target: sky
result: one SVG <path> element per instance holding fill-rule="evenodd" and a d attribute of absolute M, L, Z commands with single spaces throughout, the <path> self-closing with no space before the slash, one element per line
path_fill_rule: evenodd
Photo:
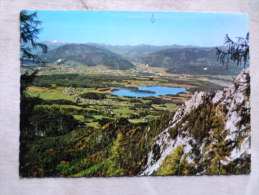
<path fill-rule="evenodd" d="M 234 41 L 236 37 L 244 37 L 248 31 L 248 14 L 205 13 L 175 12 L 155 12 L 111 11 L 37 11 L 38 16 L 38 20 L 42 21 L 40 28 L 42 28 L 38 41 L 51 41 L 55 40 L 73 43 L 101 43 L 113 45 L 137 45 L 141 44 L 156 45 L 169 45 L 173 44 L 186 45 L 191 45 L 209 47 L 223 45 L 224 41 L 224 37 L 227 33 Z"/>

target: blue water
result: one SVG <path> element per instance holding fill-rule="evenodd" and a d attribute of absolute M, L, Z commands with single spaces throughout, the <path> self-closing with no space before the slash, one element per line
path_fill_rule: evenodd
<path fill-rule="evenodd" d="M 126 88 L 112 88 L 120 91 L 112 91 L 111 94 L 119 96 L 139 97 L 147 97 L 165 95 L 169 94 L 171 95 L 175 95 L 181 92 L 186 92 L 186 89 L 184 88 L 166 87 L 164 86 L 141 86 L 137 88 L 140 90 L 146 90 L 154 92 L 155 93 L 137 92 L 136 92 L 130 89 Z"/>

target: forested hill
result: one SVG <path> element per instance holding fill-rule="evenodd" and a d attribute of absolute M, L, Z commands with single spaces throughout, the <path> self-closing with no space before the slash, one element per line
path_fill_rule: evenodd
<path fill-rule="evenodd" d="M 143 61 L 151 66 L 158 67 L 162 67 L 171 68 L 177 66 L 198 65 L 209 65 L 207 66 L 216 65 L 217 60 L 216 51 L 216 49 L 214 48 L 171 48 L 163 50 L 162 50 L 152 53 L 147 56 L 143 58 Z"/>
<path fill-rule="evenodd" d="M 167 72 L 171 73 L 180 74 L 210 74 L 214 75 L 218 74 L 229 75 L 236 75 L 240 72 L 243 67 L 236 67 L 236 65 L 230 62 L 228 69 L 226 69 L 220 66 L 217 60 L 216 48 L 171 48 L 169 49 L 161 50 L 150 54 L 142 58 L 142 62 L 150 66 L 155 67 L 163 67 L 168 68 Z"/>
<path fill-rule="evenodd" d="M 75 65 L 78 64 L 92 66 L 100 65 L 104 65 L 109 67 L 112 69 L 125 70 L 134 67 L 132 63 L 124 59 L 119 55 L 109 51 L 91 46 L 86 44 L 67 44 L 59 47 L 53 50 L 48 52 L 47 54 L 43 56 L 46 61 L 52 63 L 71 65 Z"/>

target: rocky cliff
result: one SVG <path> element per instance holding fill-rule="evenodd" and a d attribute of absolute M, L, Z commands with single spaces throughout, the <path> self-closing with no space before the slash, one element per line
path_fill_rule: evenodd
<path fill-rule="evenodd" d="M 249 99 L 250 93 L 250 82 L 249 69 L 244 69 L 236 78 L 232 86 L 223 90 L 214 93 L 202 92 L 196 92 L 190 100 L 185 103 L 182 107 L 177 110 L 169 126 L 153 139 L 152 144 L 152 150 L 149 152 L 146 166 L 141 175 L 189 175 L 216 174 L 246 174 L 250 172 L 250 146 L 251 142 L 250 131 L 250 103 Z"/>

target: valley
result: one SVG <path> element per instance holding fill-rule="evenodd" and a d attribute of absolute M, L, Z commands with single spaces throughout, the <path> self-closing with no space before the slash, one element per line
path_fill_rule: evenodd
<path fill-rule="evenodd" d="M 123 11 L 44 11 L 22 10 L 20 14 L 20 125 L 19 178 L 72 177 L 159 176 L 237 175 L 250 173 L 251 169 L 250 76 L 248 18 L 247 14 L 169 12 Z M 6 137 L 14 136 L 7 127 Z M 166 188 L 170 194 L 170 188 L 180 189 L 172 185 Z M 6 106 L 14 105 L 11 97 Z M 7 115 L 12 110 L 17 111 L 15 107 L 5 111 Z M 8 139 L 6 143 L 12 143 Z M 90 192 L 87 188 L 85 192 Z"/>
<path fill-rule="evenodd" d="M 195 91 L 211 91 L 221 89 L 227 86 L 231 83 L 231 77 L 222 76 L 214 77 L 209 76 L 175 75 L 171 75 L 165 72 L 164 68 L 150 68 L 140 64 L 135 70 L 112 70 L 102 66 L 90 67 L 81 66 L 69 67 L 63 69 L 57 68 L 53 65 L 48 65 L 42 68 L 39 75 L 27 90 L 27 94 L 32 97 L 36 97 L 56 104 L 55 102 L 64 100 L 68 103 L 57 104 L 57 106 L 67 111 L 74 116 L 75 119 L 87 126 L 98 128 L 102 126 L 104 121 L 111 121 L 121 117 L 126 118 L 132 123 L 147 123 L 159 117 L 165 112 L 173 112 L 179 108 L 185 101 L 189 99 Z M 157 96 L 150 94 L 143 97 L 132 97 L 125 95 L 120 96 L 111 94 L 114 89 L 119 88 L 132 88 L 140 86 L 158 86 L 182 88 L 187 91 L 172 95 L 170 94 Z M 142 76 L 143 71 L 148 72 L 151 76 Z M 92 94 L 91 98 L 88 94 Z M 98 95 L 104 95 L 101 97 Z"/>
<path fill-rule="evenodd" d="M 227 138 L 227 134 L 231 134 L 225 125 L 231 118 L 225 117 L 228 108 L 212 103 L 212 98 L 221 92 L 228 94 L 230 100 L 237 98 L 225 91 L 232 86 L 238 70 L 228 69 L 216 65 L 216 58 L 207 57 L 215 51 L 209 49 L 199 48 L 200 54 L 187 55 L 197 50 L 183 47 L 177 48 L 142 46 L 136 47 L 140 53 L 136 56 L 132 47 L 124 47 L 120 54 L 112 52 L 119 51 L 121 47 L 111 47 L 112 51 L 83 44 L 65 44 L 54 49 L 44 56 L 47 62 L 44 66 L 26 66 L 21 69 L 21 75 L 31 81 L 21 92 L 21 119 L 20 176 L 25 177 L 57 177 L 64 176 L 69 177 L 159 175 L 186 175 L 241 174 L 250 172 L 249 154 L 242 150 L 243 154 L 237 159 L 232 159 L 230 151 L 249 146 L 249 108 L 246 104 L 249 92 L 247 84 L 240 94 L 244 96 L 242 104 L 242 120 L 230 122 L 239 129 L 245 127 L 240 136 L 235 134 L 235 140 Z M 178 65 L 173 61 L 178 55 L 185 59 L 186 64 L 181 61 Z M 35 70 L 39 70 L 37 75 L 31 79 L 29 75 Z M 227 152 L 216 149 L 222 145 L 227 148 Z M 217 138 L 216 133 L 220 138 L 219 144 L 213 144 Z M 239 80 L 234 90 L 241 88 Z M 244 76 L 247 83 L 249 76 Z M 220 164 L 223 158 L 225 164 Z M 218 155 L 225 155 L 221 159 Z M 220 101 L 224 102 L 224 96 Z M 176 168 L 181 165 L 181 169 Z"/>

